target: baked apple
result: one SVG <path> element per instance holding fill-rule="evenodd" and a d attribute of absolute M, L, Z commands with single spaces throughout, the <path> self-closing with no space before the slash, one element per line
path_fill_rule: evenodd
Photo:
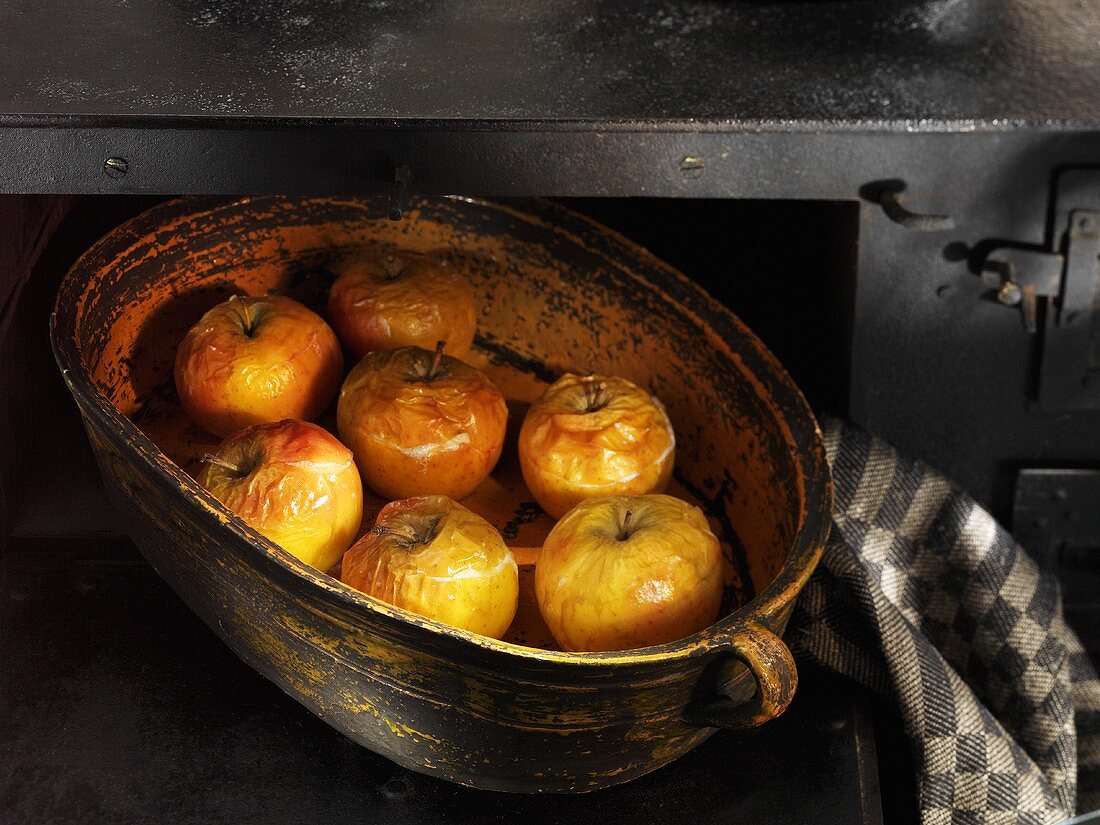
<path fill-rule="evenodd" d="M 456 499 L 466 497 L 492 471 L 502 451 L 508 411 L 502 394 L 483 372 L 443 353 L 439 346 L 434 353 L 413 346 L 368 354 L 349 374 L 340 392 L 336 416 L 341 440 L 352 449 L 365 482 L 380 495 L 394 500 L 424 495 L 444 495 Z"/>
<path fill-rule="evenodd" d="M 339 386 L 344 364 L 337 336 L 321 317 L 294 300 L 280 296 L 254 297 L 235 296 L 209 310 L 187 334 L 177 350 L 175 362 L 175 384 L 184 409 L 195 422 L 215 435 L 226 436 L 251 425 L 288 419 L 314 419 L 329 405 Z"/>
<path fill-rule="evenodd" d="M 474 293 L 470 285 L 445 258 L 436 256 L 388 255 L 373 256 L 361 254 L 346 259 L 331 268 L 338 277 L 330 289 L 328 315 L 338 335 L 348 349 L 358 358 L 373 351 L 409 346 L 431 349 L 438 340 L 444 340 L 446 354 L 461 358 L 469 351 L 475 333 L 477 313 Z"/>
<path fill-rule="evenodd" d="M 523 422 L 518 441 L 520 465 L 526 485 L 540 506 L 551 516 L 559 518 L 579 502 L 593 496 L 646 494 L 663 491 L 671 478 L 674 463 L 675 441 L 672 427 L 661 401 L 625 378 L 567 374 L 550 386 L 539 400 L 530 407 Z"/>
<path fill-rule="evenodd" d="M 701 510 L 673 496 L 656 494 L 643 496 L 616 496 L 585 499 L 556 524 L 545 541 L 535 569 L 535 592 L 541 613 L 556 641 L 567 651 L 598 651 L 630 649 L 675 641 L 710 626 L 718 616 L 724 585 L 721 548 Z"/>
<path fill-rule="evenodd" d="M 362 517 L 363 493 L 359 474 L 350 451 L 325 429 L 301 420 L 286 420 L 249 427 L 225 440 L 214 455 L 208 455 L 197 479 L 216 499 L 262 535 L 306 563 L 325 572 L 335 564 L 357 535 Z"/>
<path fill-rule="evenodd" d="M 499 639 L 509 628 L 518 607 L 518 564 L 498 531 L 484 519 L 445 496 L 426 496 L 391 502 L 379 512 L 375 526 L 348 550 L 343 559 L 341 578 L 345 583 L 380 600 L 458 628 Z"/>

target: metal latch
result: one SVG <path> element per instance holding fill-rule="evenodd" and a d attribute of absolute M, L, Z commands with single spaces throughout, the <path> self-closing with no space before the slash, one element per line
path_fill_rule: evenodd
<path fill-rule="evenodd" d="M 1051 410 L 1100 408 L 1100 170 L 1069 170 L 1059 175 L 1050 251 L 1004 247 L 989 252 L 982 266 L 982 277 L 1000 303 L 1021 308 L 1025 329 L 1039 340 L 1042 350 L 1039 361 L 1038 398 L 1039 406 Z"/>

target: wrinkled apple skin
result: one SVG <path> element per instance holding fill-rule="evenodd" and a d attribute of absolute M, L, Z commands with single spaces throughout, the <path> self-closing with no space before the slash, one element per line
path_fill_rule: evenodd
<path fill-rule="evenodd" d="M 324 572 L 335 564 L 357 535 L 362 517 L 364 492 L 351 452 L 325 429 L 297 419 L 252 426 L 224 441 L 216 453 L 216 462 L 206 461 L 198 477 L 199 483 L 248 525 L 296 557 Z"/>
<path fill-rule="evenodd" d="M 445 259 L 434 256 L 414 257 L 399 255 L 359 255 L 344 260 L 331 268 L 339 276 L 330 289 L 328 309 L 329 318 L 343 344 L 359 359 L 369 352 L 408 346 L 433 349 L 437 341 L 444 340 L 446 354 L 461 358 L 467 354 L 472 344 L 477 322 L 476 300 L 472 287 Z"/>
<path fill-rule="evenodd" d="M 550 515 L 558 519 L 579 502 L 592 496 L 619 495 L 640 495 L 664 491 L 671 477 L 675 459 L 675 438 L 671 424 L 661 402 L 640 387 L 623 378 L 566 374 L 547 389 L 543 396 L 530 407 L 522 425 L 518 442 L 520 465 L 526 485 L 540 506 Z"/>
<path fill-rule="evenodd" d="M 497 530 L 485 520 L 445 496 L 427 496 L 392 502 L 380 511 L 374 528 L 360 539 L 344 556 L 341 578 L 345 583 L 375 598 L 454 627 L 500 639 L 512 623 L 518 604 L 518 568 L 514 557 Z"/>
<path fill-rule="evenodd" d="M 291 419 L 315 419 L 329 405 L 339 386 L 343 370 L 343 358 L 336 335 L 323 319 L 301 304 L 283 296 L 233 297 L 209 310 L 187 334 L 177 350 L 175 362 L 175 384 L 184 409 L 193 420 L 208 431 L 223 437 L 255 424 Z"/>
<path fill-rule="evenodd" d="M 717 619 L 724 587 L 721 548 L 700 509 L 671 496 L 657 494 L 637 497 L 621 496 L 585 499 L 556 524 L 545 541 L 535 570 L 535 592 L 541 613 L 556 641 L 567 651 L 601 651 L 631 649 L 675 641 L 708 627 Z"/>
<path fill-rule="evenodd" d="M 471 493 L 494 468 L 503 448 L 508 410 L 503 395 L 482 372 L 452 357 L 442 356 L 436 376 L 427 378 L 435 354 L 413 347 L 369 353 L 349 374 L 340 392 L 337 412 L 338 430 L 342 441 L 352 449 L 364 481 L 379 494 L 393 500 L 425 495 L 443 495 L 458 500 Z"/>

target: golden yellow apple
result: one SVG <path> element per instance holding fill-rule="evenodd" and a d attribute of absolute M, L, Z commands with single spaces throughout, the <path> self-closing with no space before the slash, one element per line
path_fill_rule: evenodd
<path fill-rule="evenodd" d="M 560 378 L 527 410 L 518 441 L 520 465 L 526 485 L 540 506 L 553 517 L 560 517 L 580 501 L 593 496 L 638 495 L 663 491 L 671 478 L 674 463 L 675 439 L 671 424 L 661 401 L 625 378 L 567 374 Z"/>
<path fill-rule="evenodd" d="M 509 628 L 518 607 L 518 570 L 516 560 L 497 530 L 484 519 L 445 496 L 427 496 L 392 502 L 380 511 L 375 526 L 344 554 L 341 578 L 345 583 L 380 600 L 458 628 L 499 639 Z"/>
<path fill-rule="evenodd" d="M 558 522 L 545 541 L 535 569 L 535 592 L 541 613 L 556 641 L 567 651 L 598 651 L 630 649 L 672 642 L 708 627 L 718 616 L 724 585 L 721 547 L 700 509 L 672 496 L 655 494 L 642 496 L 615 496 L 585 499 Z"/>
<path fill-rule="evenodd" d="M 357 535 L 362 517 L 364 491 L 351 452 L 325 429 L 301 420 L 286 420 L 252 426 L 223 441 L 215 455 L 208 455 L 198 478 L 199 483 L 226 507 L 262 535 L 306 563 L 325 572 L 335 564 Z"/>
<path fill-rule="evenodd" d="M 471 347 L 477 323 L 477 309 L 473 290 L 467 280 L 444 258 L 435 255 L 373 254 L 360 253 L 336 264 L 331 268 L 338 277 L 330 289 L 328 311 L 330 320 L 346 347 L 358 358 L 374 351 L 410 346 L 432 349 L 439 340 L 445 341 L 445 353 L 459 358 L 464 357 Z"/>
<path fill-rule="evenodd" d="M 364 481 L 384 498 L 399 499 L 425 495 L 444 495 L 458 500 L 473 491 L 495 466 L 503 448 L 508 412 L 503 395 L 484 373 L 452 357 L 412 347 L 369 353 L 349 374 L 341 390 L 337 410 L 338 431 L 342 440 L 352 449 Z"/>
<path fill-rule="evenodd" d="M 209 310 L 188 332 L 175 353 L 175 383 L 184 409 L 195 422 L 215 435 L 227 436 L 247 426 L 286 419 L 314 419 L 328 406 L 338 389 L 343 370 L 343 360 L 337 336 L 321 317 L 294 300 L 280 296 L 254 297 L 235 296 Z"/>

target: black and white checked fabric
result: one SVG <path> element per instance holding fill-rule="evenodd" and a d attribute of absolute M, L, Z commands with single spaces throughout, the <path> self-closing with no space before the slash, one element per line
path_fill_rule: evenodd
<path fill-rule="evenodd" d="M 850 425 L 826 420 L 824 427 L 836 493 L 833 532 L 822 562 L 799 601 L 787 638 L 797 656 L 841 673 L 892 699 L 900 709 L 917 764 L 920 813 L 924 825 L 956 823 L 1055 823 L 1100 806 L 1100 681 L 1077 637 L 1064 623 L 1058 586 L 976 502 L 932 469 L 899 456 L 891 447 Z"/>

